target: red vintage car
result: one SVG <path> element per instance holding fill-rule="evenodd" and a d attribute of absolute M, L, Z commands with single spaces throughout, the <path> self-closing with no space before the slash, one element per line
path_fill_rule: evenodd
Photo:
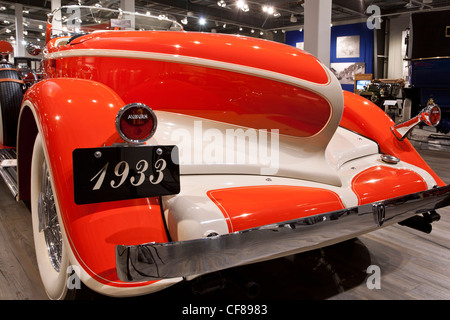
<path fill-rule="evenodd" d="M 248 37 L 183 31 L 181 25 L 166 19 L 96 7 L 66 6 L 52 13 L 47 28 L 47 41 L 42 60 L 44 77 L 25 91 L 12 66 L 2 62 L 0 67 L 1 145 L 2 164 L 0 171 L 18 200 L 30 202 L 37 261 L 43 283 L 50 299 L 61 299 L 80 291 L 67 285 L 75 274 L 90 289 L 109 296 L 132 296 L 155 292 L 187 279 L 224 269 L 310 250 L 346 240 L 395 223 L 429 231 L 431 222 L 440 219 L 436 209 L 449 205 L 450 189 L 428 166 L 405 137 L 413 126 L 421 122 L 436 126 L 440 118 L 440 108 L 432 103 L 409 122 L 396 125 L 380 108 L 364 98 L 342 90 L 337 78 L 312 55 L 287 45 Z"/>

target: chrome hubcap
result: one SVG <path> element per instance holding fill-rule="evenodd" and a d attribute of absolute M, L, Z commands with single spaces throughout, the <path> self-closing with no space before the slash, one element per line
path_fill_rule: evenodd
<path fill-rule="evenodd" d="M 38 202 L 39 226 L 39 232 L 43 232 L 50 261 L 54 269 L 58 272 L 60 271 L 62 252 L 62 236 L 57 215 L 49 172 L 44 161 L 41 189 Z"/>

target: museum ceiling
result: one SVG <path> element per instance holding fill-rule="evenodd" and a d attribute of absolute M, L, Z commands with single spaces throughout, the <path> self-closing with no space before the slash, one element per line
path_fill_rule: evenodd
<path fill-rule="evenodd" d="M 265 38 L 269 32 L 275 33 L 302 28 L 304 21 L 304 13 L 303 0 L 179 0 L 135 0 L 135 11 L 142 13 L 150 13 L 154 15 L 165 15 L 177 20 L 187 22 L 184 26 L 185 30 L 236 34 L 237 33 Z M 393 16 L 421 11 L 450 9 L 450 0 L 333 0 L 332 13 L 332 23 L 338 23 L 368 19 L 371 13 L 366 13 L 367 8 L 371 5 L 376 5 L 380 8 L 382 17 Z M 15 16 L 14 3 L 23 3 L 24 31 L 25 41 L 38 44 L 43 42 L 46 16 L 51 11 L 51 0 L 32 0 L 6 1 L 0 0 L 0 40 L 14 41 L 15 33 Z M 120 0 L 61 0 L 62 5 L 78 4 L 89 5 L 99 4 L 104 7 L 115 8 L 119 7 Z M 206 23 L 202 25 L 198 24 L 201 17 L 206 18 Z"/>

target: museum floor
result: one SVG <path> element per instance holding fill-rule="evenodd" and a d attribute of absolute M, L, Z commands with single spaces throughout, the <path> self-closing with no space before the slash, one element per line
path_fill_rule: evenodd
<path fill-rule="evenodd" d="M 425 300 L 450 299 L 450 274 L 448 270 L 450 263 L 450 208 L 438 210 L 442 219 L 433 225 L 432 233 L 428 234 L 398 225 L 388 227 L 334 246 L 289 257 L 232 269 L 222 273 L 227 283 L 224 289 L 201 295 L 193 295 L 190 284 L 182 283 L 159 293 L 135 299 L 182 299 L 199 301 L 205 299 L 222 301 L 253 298 L 253 302 L 263 299 L 347 299 L 354 300 L 369 299 L 374 300 L 397 299 L 408 300 L 421 299 Z M 0 300 L 47 299 L 46 295 L 40 281 L 35 259 L 31 227 L 31 217 L 24 203 L 14 201 L 2 180 L 0 187 Z M 424 158 L 446 183 L 450 183 L 450 173 L 448 169 L 448 160 L 450 155 L 449 151 L 419 150 Z M 370 276 L 366 269 L 372 265 L 378 266 L 380 271 L 380 289 L 370 289 L 367 284 Z M 95 295 L 90 295 L 86 298 L 106 299 Z M 253 284 L 248 291 L 243 288 L 248 284 Z"/>

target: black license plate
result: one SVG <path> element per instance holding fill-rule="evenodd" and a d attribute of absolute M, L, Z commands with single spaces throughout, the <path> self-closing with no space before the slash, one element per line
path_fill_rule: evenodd
<path fill-rule="evenodd" d="M 142 198 L 175 194 L 180 193 L 180 184 L 178 158 L 178 148 L 174 146 L 150 146 L 128 147 L 109 147 L 74 149 L 73 155 L 74 197 L 76 204 L 83 204 Z"/>

